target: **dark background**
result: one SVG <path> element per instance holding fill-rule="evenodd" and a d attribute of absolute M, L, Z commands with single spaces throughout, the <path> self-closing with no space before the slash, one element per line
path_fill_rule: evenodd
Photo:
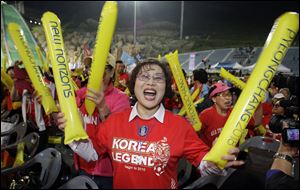
<path fill-rule="evenodd" d="M 184 1 L 184 35 L 196 34 L 202 31 L 210 31 L 212 32 L 222 30 L 234 29 L 238 28 L 247 31 L 255 30 L 259 31 L 262 29 L 270 30 L 276 18 L 287 11 L 299 11 L 299 1 L 257 1 L 253 2 L 249 1 Z M 57 14 L 63 23 L 71 22 L 75 24 L 83 21 L 88 18 L 92 18 L 98 21 L 104 1 L 24 1 L 25 11 L 25 15 L 29 17 L 35 17 L 39 20 L 45 11 L 52 11 Z M 137 28 L 150 22 L 167 21 L 180 25 L 181 1 L 137 1 Z M 118 1 L 118 19 L 117 28 L 132 28 L 134 20 L 134 1 Z"/>

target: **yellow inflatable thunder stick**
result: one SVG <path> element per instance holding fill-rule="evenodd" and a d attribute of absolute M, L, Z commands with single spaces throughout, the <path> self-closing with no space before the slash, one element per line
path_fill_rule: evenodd
<path fill-rule="evenodd" d="M 41 65 L 44 71 L 45 72 L 46 72 L 44 68 L 45 68 L 45 62 L 42 56 L 41 50 L 40 49 L 38 45 L 36 45 L 35 48 L 38 56 L 42 65 Z"/>
<path fill-rule="evenodd" d="M 6 87 L 8 89 L 11 94 L 12 92 L 12 90 L 14 83 L 11 77 L 6 73 L 4 68 L 1 68 L 1 80 L 2 82 Z"/>
<path fill-rule="evenodd" d="M 192 122 L 194 128 L 196 132 L 200 131 L 201 127 L 201 123 L 198 116 L 197 112 L 193 104 L 193 102 L 184 76 L 179 61 L 178 56 L 178 52 L 177 49 L 174 53 L 170 53 L 167 55 L 165 57 L 169 63 L 172 73 L 175 79 L 175 81 L 179 90 L 180 95 L 183 102 L 183 104 L 187 111 L 187 115 Z"/>
<path fill-rule="evenodd" d="M 24 142 L 20 143 L 17 145 L 17 154 L 14 162 L 13 167 L 14 168 L 23 164 L 24 162 Z"/>
<path fill-rule="evenodd" d="M 9 91 L 11 94 L 13 86 L 14 83 L 11 77 L 6 72 L 6 71 L 7 55 L 3 55 L 3 59 L 1 59 L 1 80 L 2 82 L 6 87 Z M 2 54 L 2 49 L 1 52 Z"/>
<path fill-rule="evenodd" d="M 296 36 L 299 28 L 299 13 L 287 12 L 279 17 L 275 22 L 270 32 L 260 56 L 259 57 L 256 65 L 247 83 L 231 113 L 216 143 L 209 152 L 203 159 L 213 162 L 220 168 L 222 169 L 226 166 L 226 161 L 220 158 L 224 155 L 228 154 L 228 150 L 236 146 L 243 130 L 247 125 L 250 119 L 264 95 L 269 84 L 274 76 L 277 69 Z"/>
<path fill-rule="evenodd" d="M 1 58 L 1 69 L 4 69 L 5 72 L 7 68 L 6 68 L 7 60 L 8 60 L 7 55 L 3 55 L 3 59 Z M 1 50 L 1 55 L 2 55 L 2 50 Z M 3 61 L 2 61 L 3 60 Z"/>
<path fill-rule="evenodd" d="M 50 53 L 48 50 L 46 57 L 46 62 L 44 66 L 45 73 L 46 72 L 50 71 L 49 70 L 49 66 L 51 62 L 50 57 Z"/>
<path fill-rule="evenodd" d="M 71 82 L 73 87 L 75 91 L 79 89 L 79 88 L 74 80 L 71 78 Z"/>
<path fill-rule="evenodd" d="M 196 108 L 196 106 L 204 101 L 204 98 L 200 98 L 202 99 L 199 99 L 192 104 L 195 106 Z M 185 109 L 181 109 L 179 113 L 178 114 L 178 115 L 183 116 L 186 114 L 186 110 Z"/>
<path fill-rule="evenodd" d="M 192 94 L 191 96 L 192 100 L 193 102 L 199 94 L 200 93 L 200 89 L 198 87 Z M 178 115 L 183 116 L 186 112 L 184 105 L 183 105 L 181 109 L 178 114 Z"/>
<path fill-rule="evenodd" d="M 87 139 L 88 137 L 84 129 L 83 128 L 79 113 L 78 112 L 75 97 L 74 88 L 72 87 L 72 83 L 71 74 L 67 62 L 63 39 L 61 29 L 60 21 L 58 17 L 54 13 L 50 12 L 45 12 L 42 17 L 42 24 L 44 29 L 51 60 L 54 78 L 58 96 L 59 103 L 61 110 L 64 114 L 67 121 L 65 131 L 65 135 L 64 144 L 68 144 L 73 141 L 77 141 L 81 139 Z"/>
<path fill-rule="evenodd" d="M 232 83 L 233 85 L 242 90 L 243 90 L 246 85 L 244 82 L 237 78 L 222 67 L 220 71 L 220 76 Z"/>
<path fill-rule="evenodd" d="M 8 30 L 16 46 L 20 56 L 23 61 L 26 70 L 32 83 L 34 88 L 42 98 L 42 104 L 45 111 L 47 115 L 53 112 L 57 112 L 57 108 L 55 104 L 54 100 L 50 92 L 43 79 L 43 76 L 38 66 L 30 49 L 27 44 L 23 31 L 19 25 L 15 23 L 9 23 L 8 26 Z"/>
<path fill-rule="evenodd" d="M 100 16 L 99 23 L 94 51 L 93 56 L 91 68 L 91 72 L 89 78 L 87 87 L 96 91 L 99 91 L 101 87 L 105 66 L 112 40 L 113 35 L 115 30 L 115 27 L 117 19 L 117 14 L 118 10 L 116 1 L 106 1 L 103 8 Z M 88 99 L 85 99 L 85 106 L 88 113 L 91 116 L 94 111 L 95 107 L 95 103 Z"/>

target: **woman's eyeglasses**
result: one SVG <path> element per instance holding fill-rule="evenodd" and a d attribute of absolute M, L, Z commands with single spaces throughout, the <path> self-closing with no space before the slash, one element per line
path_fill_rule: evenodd
<path fill-rule="evenodd" d="M 147 82 L 152 78 L 154 82 L 158 83 L 162 83 L 165 82 L 165 77 L 164 77 L 161 75 L 156 75 L 152 76 L 148 74 L 142 73 L 144 74 L 141 74 L 137 75 L 137 78 L 142 81 Z"/>

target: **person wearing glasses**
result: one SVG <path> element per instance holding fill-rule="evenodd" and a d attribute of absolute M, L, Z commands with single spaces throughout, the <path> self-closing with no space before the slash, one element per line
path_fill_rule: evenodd
<path fill-rule="evenodd" d="M 230 87 L 225 84 L 226 83 L 218 82 L 211 87 L 209 91 L 209 97 L 213 102 L 214 104 L 200 113 L 199 116 L 202 126 L 199 136 L 209 147 L 212 147 L 213 143 L 213 142 L 219 135 L 227 120 L 232 109 L 232 95 L 230 91 Z"/>
<path fill-rule="evenodd" d="M 287 108 L 293 105 L 292 104 L 289 100 L 284 100 L 286 99 L 282 98 L 278 100 L 274 103 L 272 110 L 272 115 L 280 116 L 284 116 Z M 271 129 L 270 130 L 269 126 L 268 124 L 266 136 L 271 137 L 278 140 L 281 140 L 281 133 L 273 133 Z"/>
<path fill-rule="evenodd" d="M 131 94 L 135 96 L 137 101 L 133 107 L 122 112 L 111 114 L 101 125 L 89 141 L 79 141 L 75 142 L 76 146 L 71 147 L 75 152 L 79 154 L 88 161 L 100 159 L 103 154 L 108 153 L 112 159 L 113 167 L 114 188 L 144 189 L 155 188 L 164 189 L 171 188 L 173 189 L 178 188 L 177 175 L 177 168 L 180 158 L 184 157 L 191 163 L 200 170 L 202 175 L 221 174 L 225 171 L 217 168 L 214 163 L 202 159 L 210 149 L 199 138 L 188 120 L 165 109 L 162 103 L 164 98 L 171 95 L 171 79 L 170 74 L 167 70 L 166 65 L 154 59 L 149 59 L 137 64 L 132 72 L 129 87 Z M 237 166 L 244 164 L 244 162 L 236 160 L 236 156 L 239 152 L 239 148 L 234 148 L 221 158 L 228 161 L 226 167 Z M 60 129 L 65 128 L 65 119 L 62 113 L 59 113 L 57 119 Z"/>
<path fill-rule="evenodd" d="M 211 87 L 209 91 L 209 97 L 213 102 L 213 106 L 206 109 L 199 114 L 199 117 L 202 124 L 202 127 L 199 133 L 199 137 L 210 147 L 212 147 L 215 140 L 220 134 L 233 108 L 232 103 L 233 99 L 232 94 L 230 90 L 231 88 L 224 83 L 218 82 Z M 251 129 L 254 125 L 255 126 L 259 125 L 262 121 L 262 108 L 260 105 L 252 118 L 251 118 L 247 128 Z M 254 132 L 248 130 L 248 136 L 254 135 Z"/>

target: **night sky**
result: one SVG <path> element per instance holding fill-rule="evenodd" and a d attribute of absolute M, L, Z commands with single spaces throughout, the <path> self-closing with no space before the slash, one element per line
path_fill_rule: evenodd
<path fill-rule="evenodd" d="M 184 29 L 185 33 L 197 33 L 197 31 L 206 30 L 212 30 L 222 28 L 235 27 L 239 27 L 247 29 L 253 27 L 265 27 L 269 30 L 277 17 L 287 11 L 298 11 L 299 7 L 299 1 L 284 1 L 258 1 L 254 2 L 248 1 L 188 1 L 184 2 Z M 42 16 L 43 12 L 48 11 L 52 11 L 57 14 L 63 23 L 69 21 L 78 22 L 78 24 L 82 21 L 88 18 L 93 18 L 98 21 L 101 10 L 104 3 L 103 1 L 77 1 L 73 2 L 69 1 L 24 1 L 25 11 L 27 7 L 34 9 L 38 15 Z M 157 2 L 151 1 L 137 1 L 137 21 L 138 27 L 150 22 L 159 21 L 169 21 L 179 25 L 180 21 L 181 1 L 161 1 Z M 133 23 L 134 1 L 119 1 L 118 6 L 118 19 L 117 28 L 133 27 Z"/>

